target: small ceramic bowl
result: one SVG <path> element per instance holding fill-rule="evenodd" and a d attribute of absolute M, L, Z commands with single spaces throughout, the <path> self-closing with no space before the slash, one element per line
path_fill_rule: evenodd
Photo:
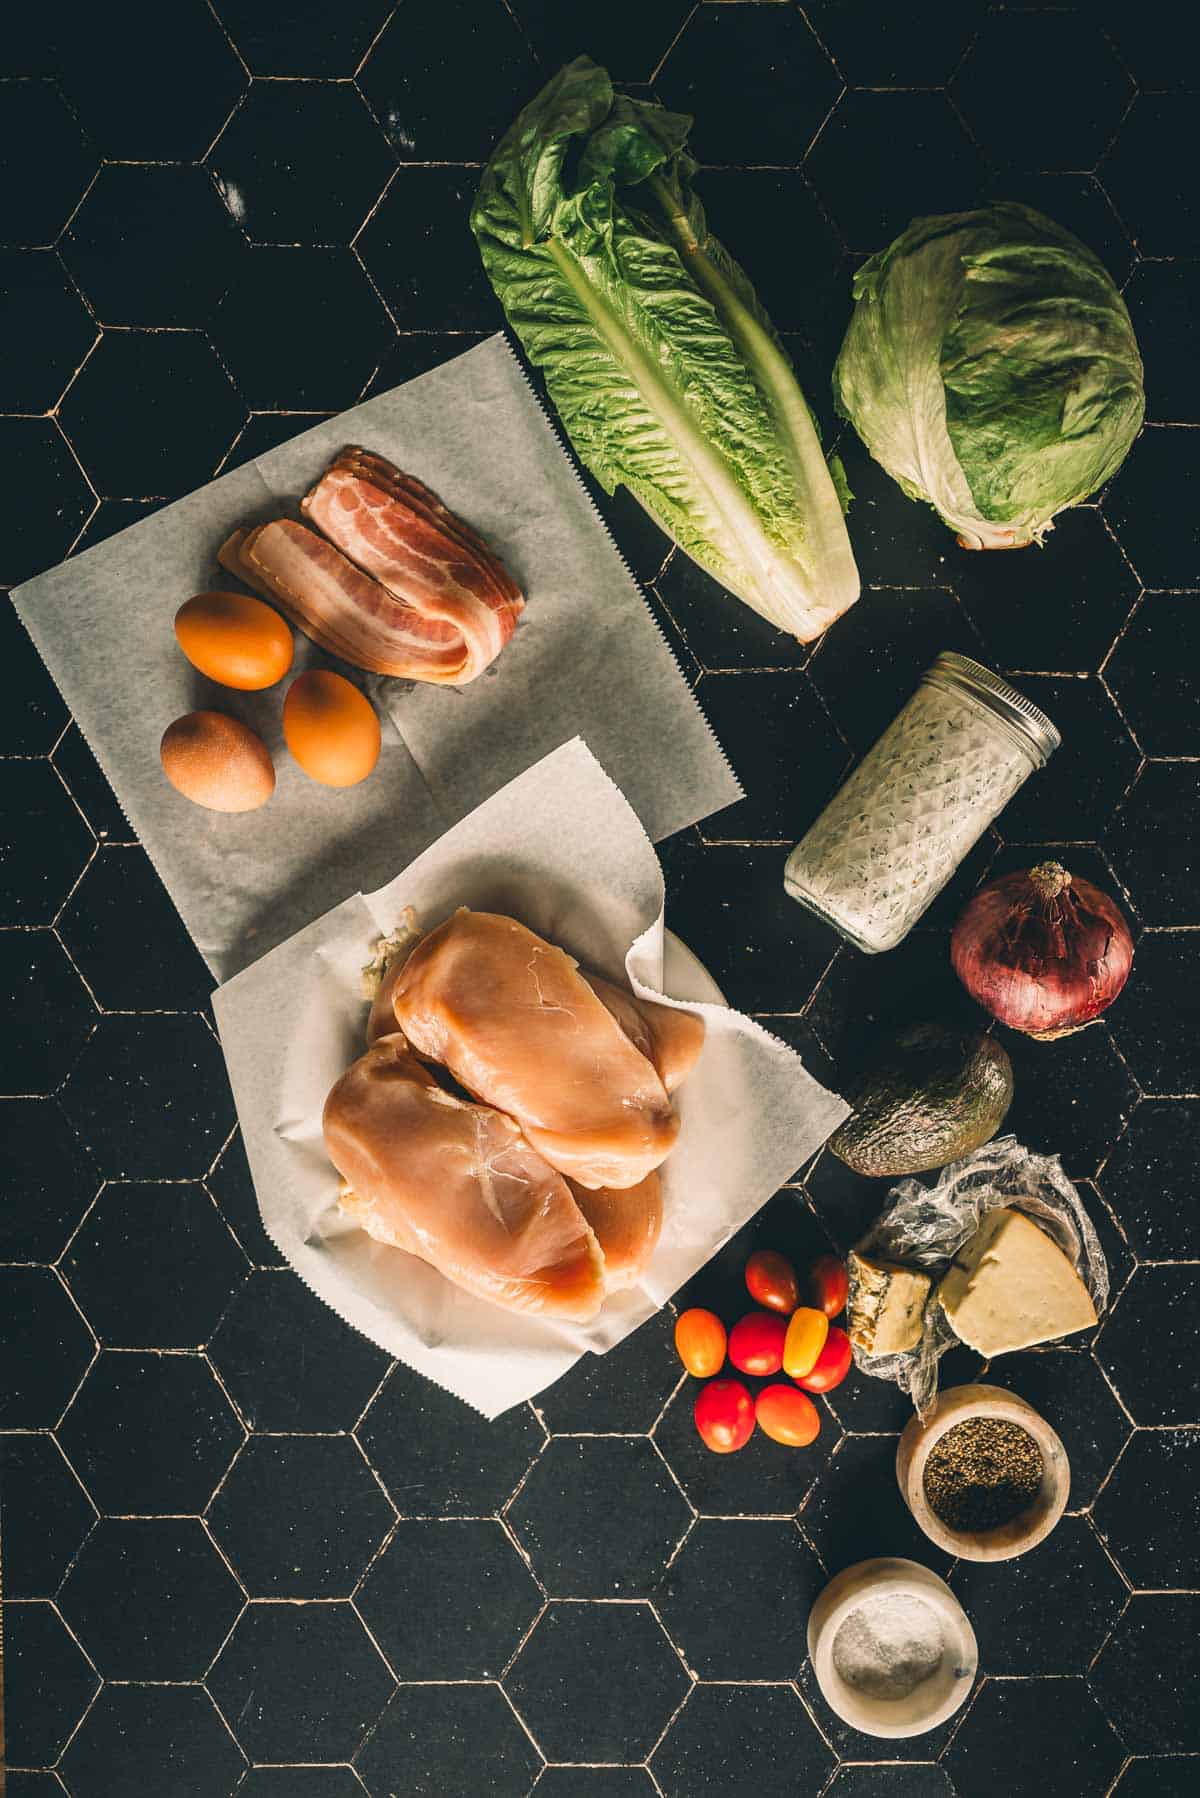
<path fill-rule="evenodd" d="M 1070 1465 L 1061 1439 L 1033 1407 L 1014 1393 L 987 1384 L 968 1384 L 944 1390 L 937 1398 L 932 1414 L 925 1422 L 914 1416 L 903 1431 L 897 1452 L 896 1471 L 901 1493 L 918 1525 L 930 1540 L 954 1556 L 979 1561 L 995 1561 L 1022 1555 L 1042 1541 L 1056 1525 L 1065 1508 L 1070 1488 Z M 1044 1468 L 1041 1486 L 1031 1505 L 1009 1522 L 987 1531 L 956 1531 L 943 1522 L 932 1509 L 925 1494 L 925 1467 L 931 1449 L 950 1428 L 973 1417 L 1011 1421 L 1027 1431 L 1041 1450 Z"/>
<path fill-rule="evenodd" d="M 864 1561 L 841 1572 L 823 1589 L 810 1613 L 807 1632 L 809 1656 L 821 1691 L 827 1703 L 844 1722 L 865 1734 L 892 1739 L 916 1736 L 935 1728 L 958 1710 L 971 1690 L 978 1663 L 976 1639 L 968 1618 L 947 1584 L 923 1565 L 904 1559 L 881 1558 Z M 894 1595 L 919 1598 L 934 1611 L 942 1627 L 943 1649 L 940 1664 L 911 1692 L 902 1698 L 878 1698 L 842 1677 L 834 1661 L 834 1643 L 843 1624 L 863 1606 Z"/>

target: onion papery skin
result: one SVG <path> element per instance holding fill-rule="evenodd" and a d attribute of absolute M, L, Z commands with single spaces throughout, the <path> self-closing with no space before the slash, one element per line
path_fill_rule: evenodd
<path fill-rule="evenodd" d="M 1073 1033 L 1095 1020 L 1115 1000 L 1124 986 L 1132 966 L 1133 944 L 1128 925 L 1117 905 L 1090 882 L 1072 877 L 1056 863 L 1046 863 L 1034 869 L 1006 875 L 984 887 L 968 904 L 954 927 L 950 954 L 956 974 L 970 995 L 999 1022 L 1037 1039 L 1048 1040 Z"/>

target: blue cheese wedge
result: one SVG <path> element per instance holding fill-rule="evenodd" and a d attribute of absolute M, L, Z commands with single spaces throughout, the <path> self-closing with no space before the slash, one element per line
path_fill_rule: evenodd
<path fill-rule="evenodd" d="M 929 1275 L 893 1262 L 872 1259 L 853 1250 L 848 1257 L 851 1292 L 848 1312 L 850 1340 L 866 1355 L 873 1356 L 905 1352 L 915 1347 L 921 1339 L 925 1306 L 933 1283 Z"/>
<path fill-rule="evenodd" d="M 1002 1207 L 989 1212 L 974 1235 L 957 1253 L 936 1294 L 955 1335 L 984 1356 L 990 1356 L 1053 1340 L 1096 1324 L 1097 1316 L 1090 1294 L 1069 1260 L 1053 1240 L 1026 1213 Z"/>

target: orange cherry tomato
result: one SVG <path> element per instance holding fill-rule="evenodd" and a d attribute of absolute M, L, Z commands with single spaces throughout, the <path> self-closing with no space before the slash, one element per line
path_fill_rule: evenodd
<path fill-rule="evenodd" d="M 814 1306 L 831 1319 L 837 1316 L 844 1308 L 848 1297 L 848 1275 L 846 1265 L 841 1258 L 831 1254 L 820 1257 L 811 1268 L 809 1278 Z"/>
<path fill-rule="evenodd" d="M 717 1453 L 734 1453 L 746 1445 L 755 1428 L 755 1406 L 749 1391 L 743 1383 L 732 1379 L 724 1378 L 711 1381 L 702 1388 L 695 1401 L 694 1418 L 698 1432 L 708 1448 Z"/>
<path fill-rule="evenodd" d="M 676 1321 L 674 1336 L 677 1353 L 686 1370 L 696 1378 L 708 1378 L 719 1372 L 725 1360 L 727 1338 L 724 1324 L 713 1312 L 700 1308 L 692 1308 L 681 1314 Z"/>
<path fill-rule="evenodd" d="M 758 1250 L 750 1256 L 745 1268 L 745 1284 L 756 1303 L 773 1311 L 790 1314 L 799 1303 L 799 1286 L 793 1266 L 782 1254 L 772 1250 Z"/>
<path fill-rule="evenodd" d="M 793 1314 L 787 1326 L 782 1362 L 783 1369 L 793 1380 L 807 1375 L 815 1365 L 825 1344 L 829 1328 L 829 1322 L 823 1311 L 810 1307 L 800 1307 Z"/>
<path fill-rule="evenodd" d="M 835 1325 L 830 1325 L 824 1346 L 808 1375 L 796 1376 L 797 1384 L 807 1391 L 822 1393 L 830 1391 L 841 1383 L 849 1371 L 853 1361 L 851 1342 L 845 1330 Z"/>
<path fill-rule="evenodd" d="M 759 1391 L 755 1403 L 756 1421 L 765 1434 L 775 1441 L 790 1446 L 805 1447 L 815 1440 L 820 1431 L 820 1414 L 809 1398 L 795 1387 L 779 1383 L 770 1385 Z"/>
<path fill-rule="evenodd" d="M 783 1355 L 788 1326 L 786 1320 L 776 1313 L 765 1311 L 748 1313 L 734 1325 L 729 1336 L 729 1359 L 740 1372 L 762 1377 L 778 1373 L 783 1365 Z"/>

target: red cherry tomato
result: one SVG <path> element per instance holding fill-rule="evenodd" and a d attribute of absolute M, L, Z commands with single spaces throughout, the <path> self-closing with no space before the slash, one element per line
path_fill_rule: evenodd
<path fill-rule="evenodd" d="M 746 1264 L 745 1281 L 750 1294 L 758 1304 L 770 1310 L 788 1314 L 799 1304 L 799 1286 L 793 1266 L 782 1254 L 771 1250 L 761 1250 L 753 1253 Z"/>
<path fill-rule="evenodd" d="M 797 1384 L 805 1390 L 819 1393 L 828 1392 L 840 1384 L 849 1371 L 853 1360 L 850 1340 L 846 1332 L 836 1325 L 831 1325 L 824 1346 L 809 1373 L 797 1378 Z"/>
<path fill-rule="evenodd" d="M 845 1263 L 838 1257 L 831 1254 L 819 1258 L 811 1268 L 809 1278 L 814 1305 L 831 1319 L 840 1314 L 846 1304 L 848 1293 L 848 1275 Z"/>
<path fill-rule="evenodd" d="M 749 1391 L 741 1381 L 724 1378 L 710 1381 L 701 1390 L 695 1402 L 694 1417 L 697 1430 L 706 1446 L 714 1452 L 723 1454 L 739 1451 L 747 1443 L 755 1427 L 755 1407 Z"/>
<path fill-rule="evenodd" d="M 779 1372 L 783 1364 L 784 1345 L 787 1334 L 787 1320 L 777 1313 L 760 1311 L 749 1313 L 737 1322 L 730 1331 L 728 1347 L 730 1362 L 741 1372 L 756 1376 L 768 1376 Z"/>
<path fill-rule="evenodd" d="M 770 1385 L 760 1390 L 755 1401 L 756 1421 L 765 1434 L 775 1441 L 789 1446 L 804 1447 L 816 1439 L 820 1429 L 820 1414 L 809 1398 L 795 1387 L 780 1383 Z"/>
<path fill-rule="evenodd" d="M 674 1336 L 677 1353 L 686 1370 L 695 1377 L 708 1378 L 719 1372 L 724 1363 L 726 1350 L 726 1332 L 724 1324 L 713 1312 L 700 1308 L 691 1308 L 680 1315 L 676 1322 Z"/>

